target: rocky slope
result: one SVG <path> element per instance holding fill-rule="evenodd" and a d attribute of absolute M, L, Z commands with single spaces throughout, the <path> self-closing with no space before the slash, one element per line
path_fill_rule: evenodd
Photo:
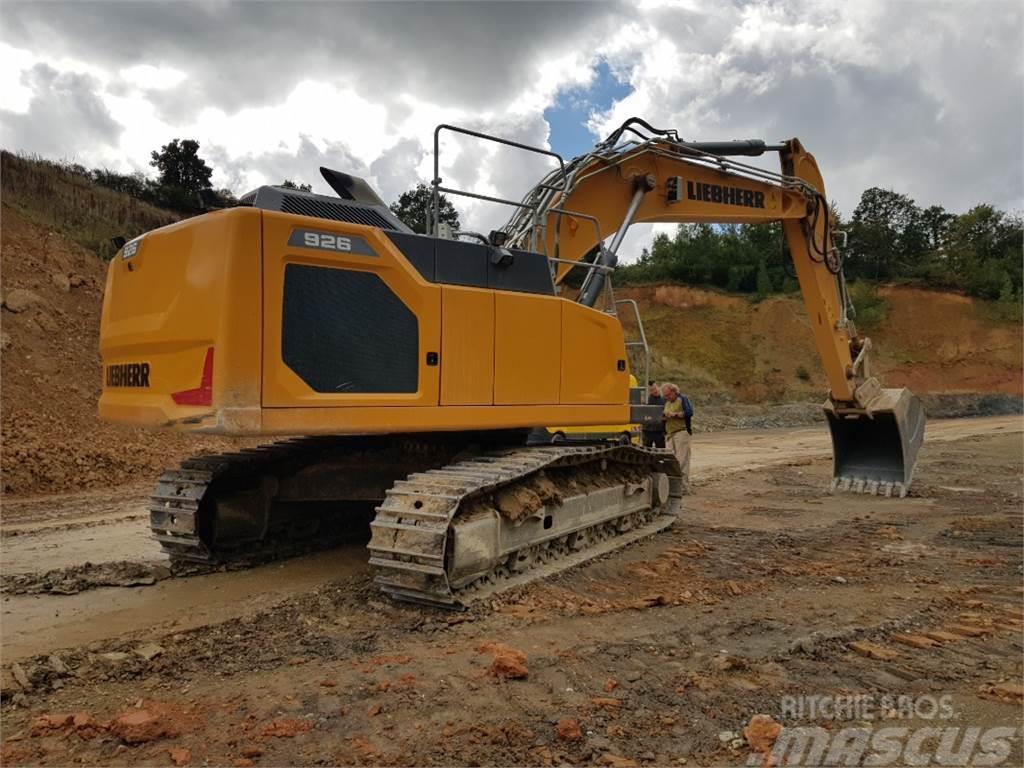
<path fill-rule="evenodd" d="M 5 204 L 0 235 L 3 282 L 3 308 L 0 317 L 0 428 L 2 432 L 2 480 L 4 493 L 45 493 L 153 479 L 164 466 L 197 451 L 230 449 L 231 441 L 128 429 L 102 423 L 96 417 L 96 405 L 101 389 L 98 331 L 106 264 L 90 252 L 52 231 L 33 224 Z"/>
<path fill-rule="evenodd" d="M 827 387 L 814 349 L 811 329 L 800 296 L 776 296 L 760 302 L 683 286 L 659 285 L 619 289 L 617 296 L 638 300 L 651 346 L 654 377 L 672 379 L 706 399 L 732 399 L 743 404 L 821 399 Z M 1019 399 L 1024 393 L 1024 340 L 1021 323 L 1000 319 L 991 304 L 964 296 L 900 286 L 884 286 L 878 289 L 870 322 L 860 322 L 860 329 L 874 340 L 873 369 L 888 386 L 908 386 L 920 395 L 996 393 Z"/>

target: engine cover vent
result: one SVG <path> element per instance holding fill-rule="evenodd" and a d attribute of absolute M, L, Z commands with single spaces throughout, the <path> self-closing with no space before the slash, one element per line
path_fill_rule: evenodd
<path fill-rule="evenodd" d="M 281 207 L 283 212 L 325 219 L 355 223 L 390 230 L 395 228 L 393 224 L 372 208 L 363 208 L 340 202 L 329 202 L 321 199 L 302 197 L 291 194 L 284 194 Z"/>
<path fill-rule="evenodd" d="M 266 210 L 275 211 L 327 220 L 346 222 L 374 227 L 385 230 L 409 233 L 412 231 L 385 206 L 353 201 L 272 186 L 263 186 L 243 196 L 240 200 L 240 204 Z"/>

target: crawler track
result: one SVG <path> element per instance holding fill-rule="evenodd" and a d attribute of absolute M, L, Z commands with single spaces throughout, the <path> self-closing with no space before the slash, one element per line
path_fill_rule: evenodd
<path fill-rule="evenodd" d="M 666 452 L 629 446 L 480 446 L 470 449 L 448 442 L 417 441 L 413 438 L 367 439 L 325 437 L 291 440 L 241 452 L 193 458 L 162 475 L 150 501 L 151 531 L 172 560 L 212 564 L 270 559 L 328 545 L 353 527 L 343 505 L 356 499 L 376 505 L 369 550 L 381 589 L 393 598 L 454 608 L 492 593 L 550 575 L 651 534 L 672 523 L 681 492 L 676 461 Z M 499 509 L 501 494 L 524 494 L 534 505 L 513 520 Z M 549 486 L 549 497 L 542 503 L 530 488 L 538 482 Z"/>
<path fill-rule="evenodd" d="M 201 456 L 185 460 L 179 468 L 168 470 L 162 474 L 150 499 L 150 526 L 154 537 L 172 560 L 212 564 L 243 558 L 266 558 L 290 554 L 297 546 L 291 535 L 269 539 L 264 536 L 238 539 L 224 549 L 216 547 L 213 514 L 215 505 L 225 495 L 242 490 L 256 493 L 259 489 L 250 487 L 255 479 L 292 464 L 311 461 L 316 455 L 333 447 L 338 441 L 332 438 L 302 438 L 238 452 Z M 264 499 L 254 500 L 258 504 L 266 503 Z"/>
<path fill-rule="evenodd" d="M 371 562 L 377 569 L 377 584 L 393 598 L 453 608 L 487 595 L 558 572 L 667 527 L 673 522 L 681 493 L 678 464 L 666 453 L 647 448 L 602 446 L 550 446 L 497 451 L 410 476 L 390 489 L 372 524 Z M 571 486 L 574 470 L 595 469 L 602 473 L 614 465 L 635 469 L 637 474 L 667 476 L 665 497 L 648 504 L 592 509 L 561 526 L 555 524 L 546 532 L 547 518 L 538 533 L 517 547 L 498 548 L 496 561 L 484 571 L 467 569 L 456 543 L 462 525 L 468 526 L 488 505 L 486 498 L 522 488 L 541 473 L 562 471 Z M 618 487 L 627 495 L 641 484 L 610 481 L 601 500 L 590 492 L 587 507 L 599 507 L 606 497 L 614 498 Z M 558 503 L 543 508 L 558 516 Z M 480 501 L 474 516 L 471 503 Z M 478 549 L 475 540 L 467 549 Z M 497 532 L 501 520 L 492 526 Z"/>

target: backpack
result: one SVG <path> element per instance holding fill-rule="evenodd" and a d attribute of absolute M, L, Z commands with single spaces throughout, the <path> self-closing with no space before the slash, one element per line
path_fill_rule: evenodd
<path fill-rule="evenodd" d="M 687 418 L 691 418 L 694 414 L 694 410 L 691 402 L 687 396 L 680 394 L 684 416 Z"/>

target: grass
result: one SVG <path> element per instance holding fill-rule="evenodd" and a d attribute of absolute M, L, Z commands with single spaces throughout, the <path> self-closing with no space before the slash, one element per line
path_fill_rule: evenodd
<path fill-rule="evenodd" d="M 179 220 L 179 216 L 118 192 L 98 186 L 74 167 L 45 159 L 3 151 L 0 157 L 0 189 L 5 204 L 10 205 L 32 223 L 57 231 L 104 259 L 110 259 L 116 252 L 109 239 L 119 235 L 129 239 L 145 232 Z"/>

